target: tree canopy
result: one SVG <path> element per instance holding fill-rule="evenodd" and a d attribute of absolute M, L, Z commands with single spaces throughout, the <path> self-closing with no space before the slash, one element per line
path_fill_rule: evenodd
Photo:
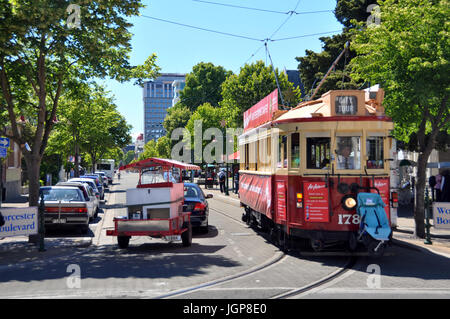
<path fill-rule="evenodd" d="M 193 67 L 192 72 L 186 75 L 186 83 L 184 88 L 180 94 L 180 99 L 181 103 L 188 107 L 193 112 L 198 106 L 205 103 L 209 103 L 214 106 L 218 106 L 222 98 L 221 85 L 231 73 L 230 71 L 226 71 L 222 66 L 216 66 L 212 63 L 201 62 Z"/>
<path fill-rule="evenodd" d="M 419 154 L 415 212 L 416 235 L 424 237 L 424 194 L 426 166 L 430 153 L 439 141 L 439 132 L 449 133 L 450 127 L 450 109 L 447 104 L 450 93 L 450 43 L 449 32 L 450 0 L 386 0 L 380 3 L 381 24 L 371 27 L 364 27 L 361 22 L 355 32 L 355 37 L 351 47 L 359 54 L 351 61 L 355 77 L 379 83 L 387 92 L 383 103 L 387 113 L 392 117 L 395 124 L 395 137 L 408 142 L 410 135 L 415 134 Z"/>

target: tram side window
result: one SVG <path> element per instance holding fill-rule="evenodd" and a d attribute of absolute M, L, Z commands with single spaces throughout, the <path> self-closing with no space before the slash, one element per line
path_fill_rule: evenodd
<path fill-rule="evenodd" d="M 337 169 L 360 169 L 360 148 L 361 150 L 360 141 L 360 137 L 354 137 L 337 137 Z"/>
<path fill-rule="evenodd" d="M 291 135 L 291 168 L 299 168 L 300 164 L 300 134 L 298 133 L 294 133 L 292 134 Z"/>
<path fill-rule="evenodd" d="M 329 165 L 330 161 L 330 143 L 331 139 L 327 137 L 311 137 L 306 139 L 307 145 L 307 169 L 327 169 Z"/>
<path fill-rule="evenodd" d="M 367 169 L 384 169 L 384 138 L 379 136 L 372 136 L 367 138 L 366 142 L 367 158 Z"/>
<path fill-rule="evenodd" d="M 278 156 L 277 167 L 280 168 L 287 168 L 287 136 L 279 136 L 279 141 Z"/>

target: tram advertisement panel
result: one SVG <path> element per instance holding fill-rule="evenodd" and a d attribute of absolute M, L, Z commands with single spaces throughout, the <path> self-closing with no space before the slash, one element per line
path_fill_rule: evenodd
<path fill-rule="evenodd" d="M 255 210 L 266 215 L 266 216 L 271 217 L 272 202 L 271 197 L 272 192 L 271 181 L 271 176 L 262 176 L 247 174 L 241 174 L 239 184 L 239 189 L 240 201 Z"/>
<path fill-rule="evenodd" d="M 278 108 L 278 91 L 274 89 L 274 91 L 257 103 L 244 113 L 244 131 L 254 128 L 258 126 L 271 120 L 273 114 Z"/>
<path fill-rule="evenodd" d="M 286 219 L 286 185 L 284 181 L 278 181 L 277 183 L 276 181 L 277 197 L 277 220 L 281 220 L 285 221 Z"/>
<path fill-rule="evenodd" d="M 384 207 L 386 214 L 390 222 L 389 206 L 390 204 L 389 196 L 390 196 L 389 190 L 390 192 L 389 179 L 387 178 L 377 178 L 379 179 L 375 179 L 375 185 L 373 185 L 373 181 L 371 179 L 370 181 L 370 185 L 371 187 L 375 187 L 379 190 L 381 199 L 386 206 Z M 377 193 L 376 190 L 371 190 L 372 193 Z"/>
<path fill-rule="evenodd" d="M 304 182 L 303 184 L 304 200 L 305 214 L 304 214 L 306 222 L 329 222 L 329 212 L 328 191 L 325 182 Z"/>

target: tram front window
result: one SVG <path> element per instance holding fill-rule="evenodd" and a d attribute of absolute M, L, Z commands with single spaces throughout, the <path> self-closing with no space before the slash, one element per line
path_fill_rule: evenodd
<path fill-rule="evenodd" d="M 306 139 L 307 143 L 307 169 L 327 169 L 329 166 L 330 160 L 329 162 L 330 156 L 330 143 L 331 139 L 327 137 L 311 137 Z"/>
<path fill-rule="evenodd" d="M 384 138 L 380 136 L 372 136 L 367 138 L 366 142 L 367 156 L 367 169 L 384 169 L 384 150 L 383 146 Z"/>
<path fill-rule="evenodd" d="M 338 148 L 337 153 L 337 169 L 341 169 L 345 170 L 350 169 L 360 169 L 360 137 L 337 137 L 337 140 L 336 140 Z"/>

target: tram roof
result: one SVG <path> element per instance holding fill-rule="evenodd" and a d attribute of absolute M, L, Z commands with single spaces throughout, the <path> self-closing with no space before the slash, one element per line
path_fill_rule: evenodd
<path fill-rule="evenodd" d="M 175 167 L 184 170 L 198 170 L 202 169 L 199 166 L 178 161 L 170 159 L 152 158 L 148 158 L 143 160 L 126 165 L 119 168 L 119 170 L 128 170 L 139 169 L 157 166 L 171 167 Z"/>

